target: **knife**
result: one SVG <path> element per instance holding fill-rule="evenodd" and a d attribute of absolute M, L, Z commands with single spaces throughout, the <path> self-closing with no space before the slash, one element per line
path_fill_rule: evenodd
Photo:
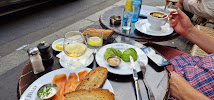
<path fill-rule="evenodd" d="M 139 86 L 138 80 L 138 76 L 134 62 L 134 61 L 132 57 L 133 56 L 129 56 L 130 60 L 133 73 L 133 78 L 135 82 L 135 87 L 137 98 L 137 100 L 142 100 Z"/>
<path fill-rule="evenodd" d="M 143 82 L 146 88 L 148 97 L 149 100 L 155 100 L 155 99 L 154 95 L 152 91 L 148 85 L 145 79 L 146 68 L 145 64 L 141 61 L 139 61 L 137 62 L 141 65 L 140 66 L 143 76 Z"/>

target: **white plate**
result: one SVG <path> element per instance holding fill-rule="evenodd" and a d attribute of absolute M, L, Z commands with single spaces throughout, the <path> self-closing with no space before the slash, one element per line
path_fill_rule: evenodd
<path fill-rule="evenodd" d="M 110 44 L 102 47 L 96 54 L 95 58 L 99 66 L 105 67 L 107 68 L 109 72 L 116 74 L 123 75 L 128 75 L 132 74 L 132 69 L 130 68 L 131 66 L 130 67 L 130 62 L 126 62 L 122 61 L 120 65 L 118 66 L 120 67 L 114 68 L 110 67 L 107 62 L 104 58 L 104 54 L 105 54 L 107 48 L 112 48 L 110 47 L 120 50 L 122 52 L 129 48 L 134 48 L 136 50 L 138 57 L 137 61 L 138 60 L 144 62 L 146 64 L 148 63 L 148 59 L 146 55 L 141 49 L 129 44 L 121 43 L 112 43 L 114 44 Z M 139 64 L 135 61 L 136 68 L 137 72 L 140 72 L 141 70 Z"/>
<path fill-rule="evenodd" d="M 174 30 L 169 24 L 170 23 L 167 23 L 163 26 L 161 26 L 161 30 L 159 31 L 153 31 L 150 29 L 149 28 L 150 24 L 149 24 L 147 19 L 140 19 L 142 20 L 138 20 L 135 24 L 135 28 L 139 31 L 145 34 L 153 36 L 166 36 L 171 34 Z"/>
<path fill-rule="evenodd" d="M 56 48 L 56 44 L 59 43 L 63 44 L 64 40 L 64 38 L 62 38 L 55 40 L 52 44 L 52 48 L 56 51 L 62 51 L 64 50 L 59 50 Z"/>
<path fill-rule="evenodd" d="M 88 66 L 93 62 L 94 58 L 93 54 L 91 54 L 84 67 L 87 67 Z M 70 68 L 66 65 L 68 64 L 64 61 L 62 60 L 64 59 L 60 59 L 59 62 L 61 66 L 65 68 Z"/>
<path fill-rule="evenodd" d="M 77 69 L 73 70 L 75 69 L 62 68 L 60 69 L 58 69 L 50 72 L 46 74 L 39 78 L 30 85 L 25 91 L 22 95 L 20 99 L 21 100 L 40 100 L 37 95 L 37 92 L 39 88 L 45 84 L 50 83 L 51 83 L 53 78 L 54 78 L 55 75 L 60 74 L 67 74 L 65 75 L 69 76 L 69 74 L 75 72 L 77 75 L 78 73 L 79 72 L 85 70 L 91 71 L 90 70 L 92 69 L 87 68 Z M 109 81 L 108 82 L 108 78 L 104 84 L 103 89 L 107 89 L 111 92 L 114 93 L 113 89 Z"/>

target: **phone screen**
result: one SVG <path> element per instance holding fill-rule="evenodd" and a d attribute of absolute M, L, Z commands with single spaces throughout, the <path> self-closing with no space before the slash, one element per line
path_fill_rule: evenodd
<path fill-rule="evenodd" d="M 151 59 L 156 65 L 161 66 L 165 66 L 171 64 L 170 62 L 157 51 L 153 48 L 151 47 L 148 47 L 140 49 L 147 55 L 147 57 Z"/>

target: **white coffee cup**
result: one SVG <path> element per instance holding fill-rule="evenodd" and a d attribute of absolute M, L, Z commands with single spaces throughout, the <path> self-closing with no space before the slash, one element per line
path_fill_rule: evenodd
<path fill-rule="evenodd" d="M 161 30 L 161 26 L 165 25 L 168 20 L 168 15 L 166 13 L 162 12 L 154 11 L 155 12 L 150 12 L 150 13 L 147 17 L 148 21 L 151 25 L 149 27 L 151 30 L 156 31 L 160 31 Z"/>

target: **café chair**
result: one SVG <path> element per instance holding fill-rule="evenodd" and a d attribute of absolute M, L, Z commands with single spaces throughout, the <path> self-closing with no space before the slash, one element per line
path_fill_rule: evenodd
<path fill-rule="evenodd" d="M 196 21 L 195 22 L 197 25 L 202 25 L 202 26 L 205 26 L 206 25 L 206 23 L 211 22 L 212 24 L 214 24 L 214 19 L 206 18 L 200 16 L 196 16 Z M 204 23 L 203 20 L 206 20 Z M 212 22 L 211 21 L 212 21 Z"/>

